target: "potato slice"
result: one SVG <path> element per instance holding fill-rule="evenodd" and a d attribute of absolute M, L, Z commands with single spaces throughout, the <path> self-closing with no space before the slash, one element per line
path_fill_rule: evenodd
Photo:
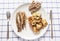
<path fill-rule="evenodd" d="M 47 23 L 46 19 L 42 19 L 43 26 L 46 27 L 48 23 Z"/>
<path fill-rule="evenodd" d="M 40 24 L 36 24 L 37 29 L 41 29 L 42 27 L 42 23 L 38 23 Z"/>

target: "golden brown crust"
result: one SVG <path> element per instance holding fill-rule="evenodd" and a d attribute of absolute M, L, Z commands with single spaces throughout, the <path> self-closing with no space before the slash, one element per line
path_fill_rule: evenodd
<path fill-rule="evenodd" d="M 33 32 L 37 34 L 38 32 L 39 34 L 40 30 L 46 27 L 48 23 L 47 22 L 47 21 L 40 16 L 39 15 L 38 13 L 34 13 L 32 17 L 31 15 L 28 19 L 29 20 L 29 24 Z"/>

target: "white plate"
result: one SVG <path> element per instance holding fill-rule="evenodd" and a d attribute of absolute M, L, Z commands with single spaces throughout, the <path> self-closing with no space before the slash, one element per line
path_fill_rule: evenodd
<path fill-rule="evenodd" d="M 16 9 L 12 15 L 11 19 L 12 27 L 15 33 L 20 37 L 24 39 L 31 40 L 36 39 L 42 36 L 43 36 L 43 35 L 47 30 L 48 26 L 41 30 L 39 34 L 37 35 L 35 35 L 32 31 L 29 26 L 28 21 L 26 21 L 26 29 L 22 30 L 21 32 L 17 32 L 16 20 L 16 16 L 17 12 L 21 11 L 25 11 L 25 12 L 27 16 L 27 17 L 31 16 L 31 12 L 30 14 L 28 7 L 30 4 L 31 3 L 27 3 L 25 4 L 24 4 L 20 6 Z M 48 20 L 49 22 L 49 16 L 48 15 L 42 7 L 38 12 L 42 15 L 42 18 L 45 18 L 49 24 Z"/>

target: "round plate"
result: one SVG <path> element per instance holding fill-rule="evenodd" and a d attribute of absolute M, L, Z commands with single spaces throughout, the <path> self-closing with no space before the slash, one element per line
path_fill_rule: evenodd
<path fill-rule="evenodd" d="M 31 12 L 29 12 L 29 8 L 28 8 L 30 4 L 31 3 L 28 3 L 24 4 L 20 6 L 16 9 L 12 15 L 11 19 L 12 27 L 15 33 L 20 37 L 24 39 L 31 40 L 36 39 L 42 36 L 43 36 L 43 34 L 47 31 L 48 25 L 43 29 L 39 31 L 41 32 L 37 35 L 34 34 L 32 30 L 31 30 L 29 25 L 27 20 L 26 23 L 26 28 L 20 32 L 17 32 L 17 28 L 16 21 L 16 16 L 17 12 L 22 11 L 24 11 L 25 12 L 27 17 L 31 16 Z M 42 18 L 46 19 L 49 24 L 48 20 L 49 22 L 49 16 L 48 15 L 42 7 L 38 12 L 42 15 Z"/>

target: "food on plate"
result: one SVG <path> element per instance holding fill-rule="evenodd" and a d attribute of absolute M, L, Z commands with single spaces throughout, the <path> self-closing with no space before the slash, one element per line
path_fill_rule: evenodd
<path fill-rule="evenodd" d="M 42 19 L 43 26 L 46 27 L 47 24 L 46 19 Z"/>
<path fill-rule="evenodd" d="M 26 18 L 25 12 L 18 12 L 16 16 L 16 25 L 17 23 L 18 32 L 23 31 L 21 30 L 25 28 L 24 27 L 26 23 L 25 24 Z"/>
<path fill-rule="evenodd" d="M 41 29 L 45 28 L 48 24 L 45 18 L 44 20 L 38 12 L 36 12 L 32 14 L 33 15 L 28 18 L 29 24 L 31 28 L 34 33 L 39 33 Z"/>
<path fill-rule="evenodd" d="M 36 12 L 37 11 L 41 8 L 41 3 L 37 2 L 35 2 L 33 1 L 29 7 L 29 11 L 32 13 Z"/>

